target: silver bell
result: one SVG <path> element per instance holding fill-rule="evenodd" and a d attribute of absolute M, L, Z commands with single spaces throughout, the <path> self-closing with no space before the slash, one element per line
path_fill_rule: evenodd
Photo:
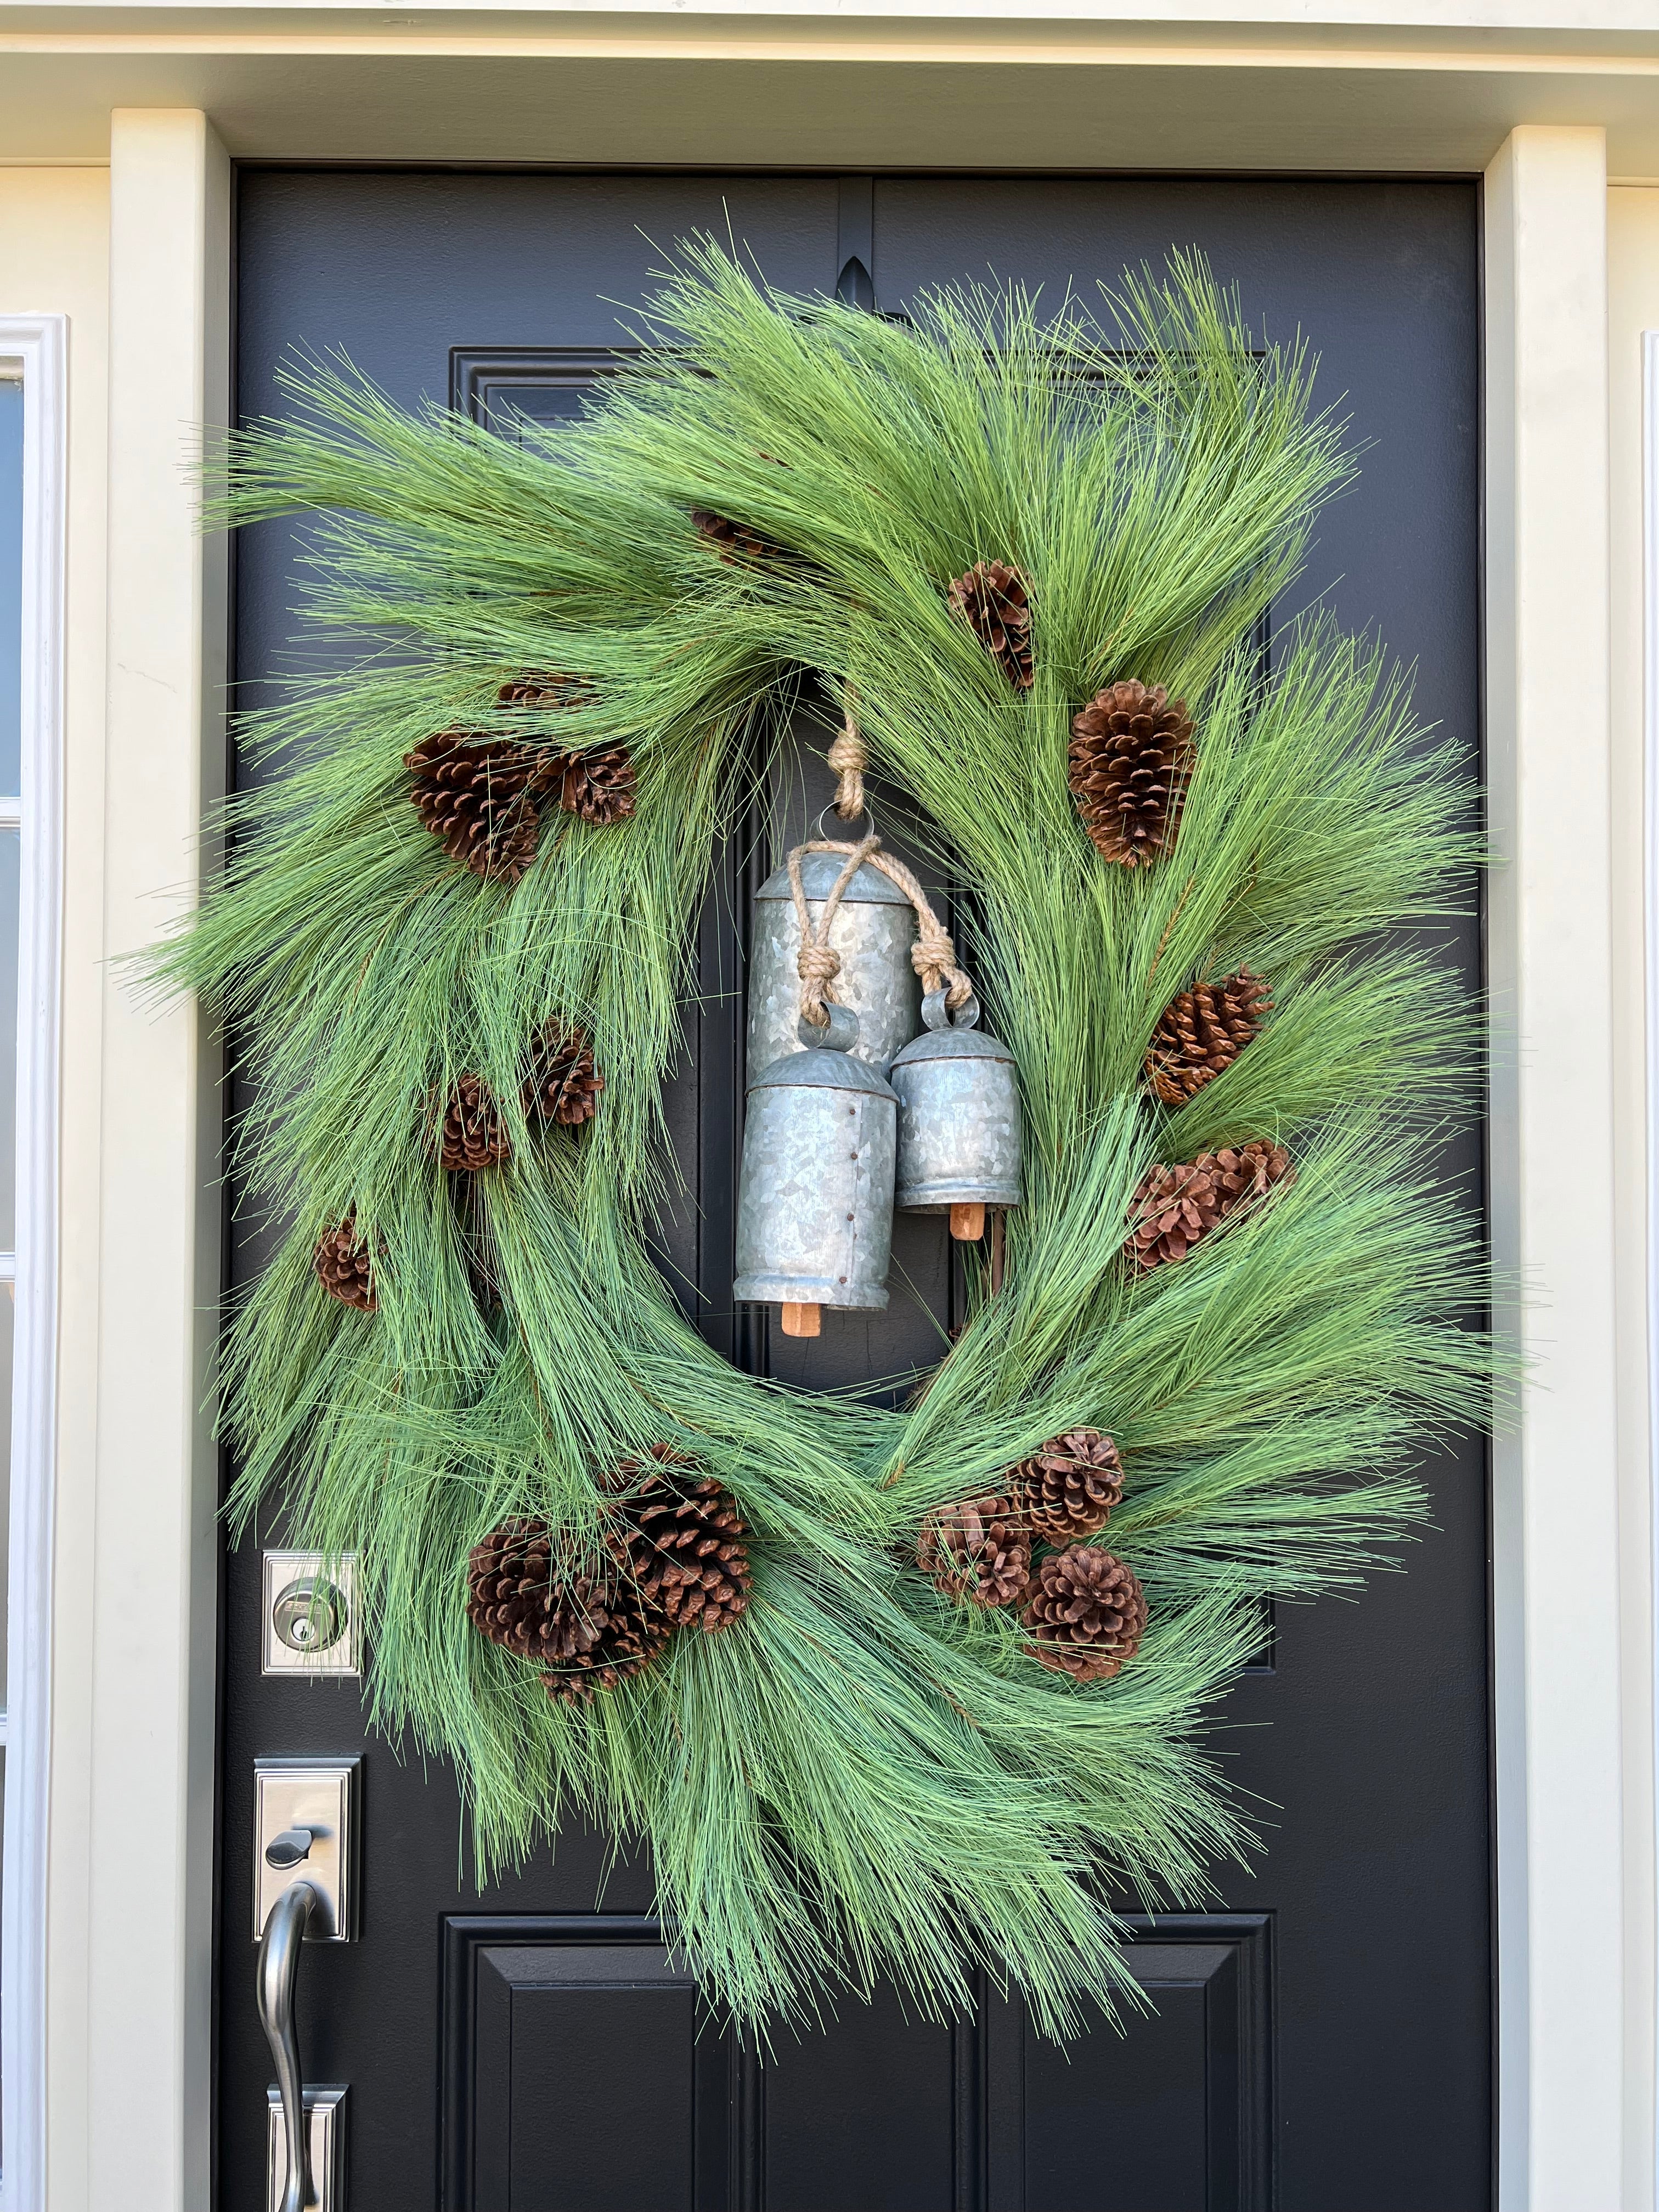
<path fill-rule="evenodd" d="M 910 955 L 917 928 L 907 893 L 867 862 L 856 870 L 832 918 L 827 942 L 842 960 L 835 988 L 838 1000 L 858 1018 L 858 1037 L 849 1050 L 860 1060 L 884 1070 L 917 1027 L 920 988 Z M 747 1081 L 754 1085 L 777 1059 L 795 1050 L 800 989 L 798 965 L 800 930 L 787 866 L 769 877 L 756 896 L 749 977 Z M 846 863 L 845 853 L 804 853 L 801 864 L 802 886 L 810 907 L 822 908 Z"/>
<path fill-rule="evenodd" d="M 971 996 L 952 1018 L 943 989 L 929 993 L 923 1006 L 924 1031 L 898 1054 L 890 1074 L 900 1100 L 896 1205 L 904 1211 L 951 1213 L 952 1235 L 975 1238 L 983 1232 L 984 1209 L 1018 1206 L 1022 1203 L 1021 1113 L 1013 1056 L 1006 1046 L 977 1028 L 980 1007 Z"/>
<path fill-rule="evenodd" d="M 829 1003 L 827 1030 L 798 1020 L 800 1048 L 775 1060 L 749 1086 L 738 1199 L 734 1297 L 741 1302 L 782 1304 L 785 1334 L 817 1336 L 821 1307 L 879 1310 L 886 1308 L 896 1146 L 897 1094 L 855 1050 L 860 1024 L 848 1007 Z"/>

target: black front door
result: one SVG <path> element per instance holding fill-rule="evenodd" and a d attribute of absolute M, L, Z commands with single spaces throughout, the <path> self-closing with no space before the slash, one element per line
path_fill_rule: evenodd
<path fill-rule="evenodd" d="M 659 1941 L 648 1864 L 608 1838 L 578 1832 L 481 1896 L 466 1882 L 454 1779 L 366 1732 L 356 1683 L 263 1674 L 262 1530 L 228 1561 L 222 1696 L 219 2194 L 231 2212 L 263 2203 L 269 2059 L 255 2014 L 251 1933 L 255 1758 L 363 1753 L 361 1939 L 307 1951 L 299 2015 L 308 2075 L 349 2086 L 349 2212 L 1476 2212 L 1492 2194 L 1486 1475 L 1474 1446 L 1425 1465 L 1436 1529 L 1357 1604 L 1281 1609 L 1226 1710 L 1229 1772 L 1260 1804 L 1268 1844 L 1250 1874 L 1221 1868 L 1214 1911 L 1137 1923 L 1136 1963 L 1157 2012 L 1062 2053 L 1030 2033 L 1018 2006 L 987 1990 L 975 2019 L 947 2030 L 907 2019 L 895 1999 L 858 2006 L 764 2064 L 700 2021 L 696 1992 Z M 239 181 L 239 405 L 244 419 L 284 412 L 272 371 L 292 349 L 340 350 L 401 403 L 445 397 L 511 431 L 511 409 L 557 414 L 625 338 L 617 307 L 642 298 L 677 236 L 727 231 L 783 289 L 873 287 L 885 311 L 934 282 L 996 276 L 1060 295 L 1194 242 L 1275 337 L 1301 327 L 1322 358 L 1317 392 L 1369 443 L 1358 488 L 1328 512 L 1297 606 L 1322 591 L 1348 628 L 1374 628 L 1415 670 L 1423 711 L 1466 738 L 1478 731 L 1478 191 L 1473 185 L 248 172 Z M 795 1382 L 865 1382 L 931 1358 L 953 1297 L 943 1224 L 911 1216 L 896 1252 L 892 1310 L 875 1322 L 830 1315 L 816 1345 L 789 1341 L 731 1308 L 744 902 L 759 860 L 733 852 L 702 929 L 702 985 L 672 1115 L 690 1197 L 661 1228 L 664 1257 L 713 1343 L 739 1364 Z M 295 534 L 279 523 L 245 532 L 237 555 L 236 658 L 244 706 L 294 666 Z M 774 810 L 781 822 L 817 805 L 811 759 Z M 1449 1152 L 1446 1175 L 1478 1192 L 1479 1147 Z M 266 1247 L 239 1229 L 232 1271 L 246 1281 Z M 1463 951 L 1472 990 L 1480 954 L 1472 926 Z"/>

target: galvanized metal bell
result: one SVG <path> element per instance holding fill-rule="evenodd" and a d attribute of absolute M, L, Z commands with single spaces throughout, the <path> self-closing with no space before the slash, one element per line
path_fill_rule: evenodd
<path fill-rule="evenodd" d="M 849 1050 L 860 1060 L 884 1071 L 916 1030 L 921 989 L 910 956 L 917 926 L 906 891 L 867 862 L 858 866 L 830 921 L 827 943 L 841 957 L 835 995 L 857 1018 L 858 1038 Z M 747 1081 L 752 1086 L 776 1060 L 794 1051 L 801 994 L 798 962 L 802 934 L 787 866 L 775 871 L 756 896 L 749 976 Z M 843 851 L 805 852 L 801 860 L 802 886 L 808 902 L 819 907 L 828 899 L 848 856 Z"/>
<path fill-rule="evenodd" d="M 952 1017 L 943 988 L 928 994 L 923 1006 L 924 1031 L 896 1054 L 890 1078 L 900 1100 L 896 1205 L 903 1211 L 951 1213 L 952 1234 L 966 1239 L 983 1233 L 984 1209 L 1018 1206 L 1023 1201 L 1020 1103 L 1013 1055 L 1005 1045 L 979 1029 L 980 1006 L 971 995 Z"/>
<path fill-rule="evenodd" d="M 826 1003 L 827 1029 L 797 1020 L 800 1048 L 774 1060 L 749 1085 L 738 1198 L 736 1300 L 782 1304 L 785 1334 L 816 1336 L 820 1307 L 885 1310 L 896 1153 L 897 1093 L 856 1049 L 861 1024 L 848 1007 Z"/>

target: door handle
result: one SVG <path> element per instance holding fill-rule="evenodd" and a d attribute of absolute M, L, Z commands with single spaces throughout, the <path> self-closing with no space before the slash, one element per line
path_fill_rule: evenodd
<path fill-rule="evenodd" d="M 317 2201 L 312 2191 L 309 2156 L 309 2123 L 305 2101 L 300 2050 L 294 2014 L 295 1988 L 307 1921 L 322 1900 L 313 1884 L 301 1878 L 284 1889 L 270 1910 L 260 1938 L 257 1977 L 257 1995 L 260 2021 L 275 2062 L 287 2144 L 287 2181 L 279 2212 L 304 2212 Z"/>
<path fill-rule="evenodd" d="M 276 2080 L 268 2094 L 266 2212 L 343 2212 L 345 2183 L 345 2087 L 304 2084 L 295 2015 L 295 1983 L 303 1945 L 350 1942 L 357 1933 L 360 1757 L 331 1759 L 263 1758 L 255 1761 L 252 1934 L 258 1947 L 256 1990 L 261 2025 L 275 2060 Z"/>

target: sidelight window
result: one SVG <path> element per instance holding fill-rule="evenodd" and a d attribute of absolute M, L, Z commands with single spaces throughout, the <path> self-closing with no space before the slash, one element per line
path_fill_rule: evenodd
<path fill-rule="evenodd" d="M 4 1784 L 3 1856 L 0 1861 L 0 2159 L 7 2204 L 33 2208 L 43 2201 L 44 1939 L 49 1580 L 55 1440 L 60 767 L 63 644 L 64 322 L 60 316 L 0 318 L 0 1748 Z"/>

